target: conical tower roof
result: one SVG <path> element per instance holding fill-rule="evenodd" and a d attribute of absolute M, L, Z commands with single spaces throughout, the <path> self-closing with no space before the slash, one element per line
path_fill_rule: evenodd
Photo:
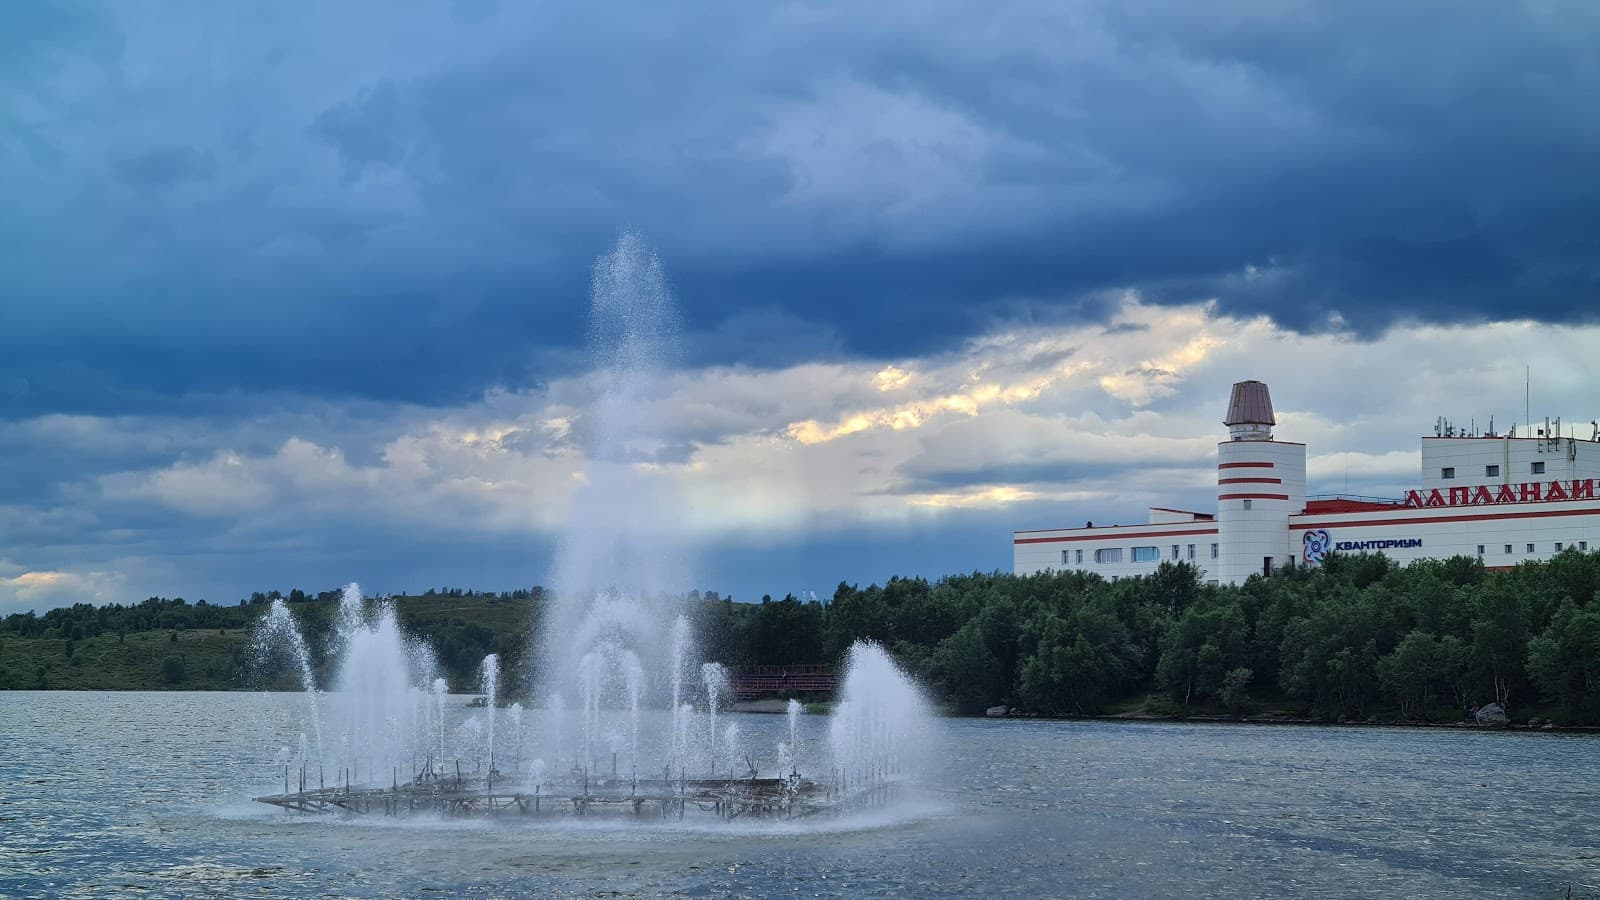
<path fill-rule="evenodd" d="M 1272 425 L 1276 424 L 1268 387 L 1264 382 L 1253 380 L 1246 380 L 1233 385 L 1226 417 L 1223 424 L 1227 426 L 1244 425 Z"/>

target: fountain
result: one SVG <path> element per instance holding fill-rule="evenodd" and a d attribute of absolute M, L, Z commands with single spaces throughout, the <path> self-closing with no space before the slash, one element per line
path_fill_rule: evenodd
<path fill-rule="evenodd" d="M 259 634 L 262 648 L 285 646 L 299 663 L 317 749 L 303 753 L 297 791 L 291 762 L 282 762 L 283 792 L 256 799 L 294 811 L 464 814 L 589 815 L 609 810 L 670 820 L 710 812 L 723 819 L 806 816 L 890 803 L 917 769 L 928 744 L 927 711 L 916 689 L 879 646 L 861 644 L 851 650 L 828 740 L 808 743 L 818 752 L 802 754 L 802 707 L 789 701 L 785 736 L 769 757 L 731 714 L 732 675 L 721 663 L 701 657 L 684 601 L 661 593 L 665 586 L 687 584 L 687 552 L 676 540 L 679 509 L 664 471 L 656 391 L 671 361 L 675 317 L 658 261 L 636 236 L 626 235 L 595 267 L 590 333 L 599 365 L 599 390 L 589 418 L 586 470 L 558 550 L 553 598 L 530 645 L 531 675 L 508 692 L 538 699 L 527 736 L 520 704 L 500 723 L 496 711 L 505 689 L 499 655 L 484 658 L 476 687 L 484 697 L 460 720 L 430 650 L 403 634 L 388 604 L 365 604 L 355 584 L 341 598 L 334 640 L 338 662 L 332 691 L 318 694 L 306 649 L 287 606 L 274 605 Z M 307 785 L 311 766 L 333 766 L 336 784 Z M 324 746 L 325 726 L 336 743 Z"/>

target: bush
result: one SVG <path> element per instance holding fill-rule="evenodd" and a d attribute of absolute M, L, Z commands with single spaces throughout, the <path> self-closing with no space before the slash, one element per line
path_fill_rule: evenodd
<path fill-rule="evenodd" d="M 164 659 L 161 669 L 162 679 L 169 684 L 176 684 L 181 683 L 187 679 L 186 664 L 184 657 L 178 654 L 171 654 Z"/>
<path fill-rule="evenodd" d="M 1248 693 L 1254 674 L 1252 669 L 1245 667 L 1238 667 L 1228 671 L 1223 678 L 1222 685 L 1218 693 L 1218 698 L 1231 714 L 1241 715 L 1248 711 L 1251 702 Z"/>

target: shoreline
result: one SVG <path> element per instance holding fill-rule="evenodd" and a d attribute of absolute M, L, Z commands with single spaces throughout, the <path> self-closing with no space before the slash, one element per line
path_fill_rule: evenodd
<path fill-rule="evenodd" d="M 1259 715 L 1251 716 L 1208 715 L 1172 716 L 1143 713 L 1072 716 L 1051 716 L 1032 714 L 1009 714 L 1001 716 L 969 715 L 942 712 L 936 714 L 943 718 L 994 721 L 1069 722 L 1092 722 L 1146 724 L 1176 724 L 1353 728 L 1402 728 L 1562 734 L 1600 734 L 1600 725 L 1564 725 L 1551 723 L 1534 726 L 1523 723 L 1513 723 L 1501 726 L 1483 726 L 1462 721 L 1440 722 L 1385 720 L 1337 721 L 1308 717 Z M 142 687 L 122 688 L 0 689 L 1 693 L 301 693 L 294 690 L 273 691 L 242 688 L 183 688 Z M 788 699 L 760 699 L 734 702 L 724 711 L 757 715 L 786 714 Z M 831 701 L 820 704 L 814 701 L 804 704 L 807 715 L 828 714 L 817 710 L 819 706 L 832 706 Z M 475 696 L 469 692 L 453 692 L 448 696 L 465 698 Z"/>
<path fill-rule="evenodd" d="M 1533 726 L 1515 723 L 1499 726 L 1487 726 L 1464 722 L 1439 722 L 1387 720 L 1335 721 L 1306 717 L 1196 715 L 1190 716 L 1123 715 L 1059 717 L 1025 716 L 986 717 L 993 719 L 1023 719 L 1057 721 L 1121 722 L 1143 724 L 1187 723 L 1209 725 L 1275 725 L 1309 727 L 1354 728 L 1404 728 L 1499 732 L 1547 733 L 1555 734 L 1600 734 L 1600 725 L 1565 725 L 1552 724 Z"/>

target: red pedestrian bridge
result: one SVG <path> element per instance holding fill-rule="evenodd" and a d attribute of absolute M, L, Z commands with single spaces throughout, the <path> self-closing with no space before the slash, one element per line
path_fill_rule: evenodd
<path fill-rule="evenodd" d="M 795 666 L 753 666 L 736 669 L 733 678 L 733 692 L 738 700 L 747 700 L 786 693 L 801 694 L 832 695 L 838 687 L 838 674 L 831 667 L 816 665 L 799 665 Z"/>

